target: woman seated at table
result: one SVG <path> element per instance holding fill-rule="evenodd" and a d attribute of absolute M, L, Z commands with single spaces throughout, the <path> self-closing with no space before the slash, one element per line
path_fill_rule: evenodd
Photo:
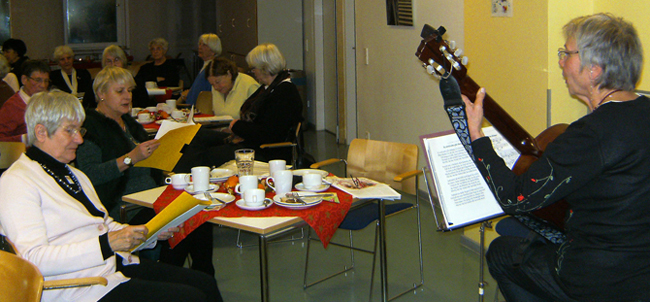
<path fill-rule="evenodd" d="M 10 67 L 8 62 L 6 58 L 0 53 L 0 106 L 1 108 L 5 101 L 15 94 L 16 90 L 8 83 L 4 79 L 8 74 L 14 75 L 8 71 L 10 71 Z"/>
<path fill-rule="evenodd" d="M 0 177 L 0 232 L 13 242 L 21 256 L 36 265 L 47 280 L 102 276 L 108 280 L 108 286 L 94 286 L 43 291 L 42 301 L 222 301 L 215 278 L 202 273 L 142 259 L 130 254 L 129 250 L 143 242 L 148 231 L 144 225 L 127 225 L 114 222 L 99 199 L 89 179 L 84 173 L 67 164 L 74 160 L 77 147 L 82 143 L 85 130 L 81 126 L 85 116 L 81 103 L 72 95 L 59 91 L 37 93 L 29 102 L 25 116 L 28 132 L 27 151 Z M 166 240 L 179 228 L 173 228 L 161 234 L 157 239 Z"/>
<path fill-rule="evenodd" d="M 104 49 L 102 59 L 102 67 L 110 66 L 114 66 L 123 68 L 127 69 L 127 65 L 128 61 L 125 53 L 122 48 L 116 45 L 110 45 Z M 149 97 L 147 92 L 145 86 L 141 85 L 135 87 L 132 92 L 133 97 L 132 103 L 134 108 L 135 107 L 143 108 L 151 106 L 156 106 L 157 102 L 152 98 Z"/>
<path fill-rule="evenodd" d="M 247 74 L 239 73 L 235 62 L 225 58 L 221 57 L 212 60 L 206 69 L 207 71 L 206 75 L 207 79 L 212 86 L 212 102 L 214 115 L 228 115 L 236 119 L 240 119 L 240 109 L 245 100 L 247 99 L 259 88 L 260 84 Z"/>
<path fill-rule="evenodd" d="M 97 74 L 93 87 L 99 99 L 97 109 L 87 109 L 84 125 L 88 132 L 84 144 L 79 146 L 76 162 L 78 168 L 88 175 L 98 193 L 100 199 L 114 219 L 119 219 L 120 206 L 124 204 L 121 196 L 157 187 L 162 177 L 159 170 L 132 166 L 136 163 L 147 158 L 159 147 L 158 140 L 149 140 L 148 135 L 142 126 L 130 116 L 131 90 L 136 85 L 130 71 L 117 67 L 106 67 Z M 192 268 L 214 276 L 215 271 L 212 262 L 213 245 L 212 240 L 212 226 L 207 224 L 198 228 L 172 250 L 163 243 L 160 260 L 166 263 L 182 266 L 189 252 L 192 256 Z M 144 223 L 156 214 L 150 209 L 142 209 L 138 211 L 129 211 L 126 223 L 137 224 Z M 146 255 L 156 260 L 158 255 Z"/>
<path fill-rule="evenodd" d="M 200 92 L 205 91 L 210 91 L 211 87 L 205 75 L 205 71 L 207 66 L 211 60 L 217 57 L 221 54 L 222 50 L 221 40 L 216 34 L 208 33 L 200 36 L 198 43 L 198 55 L 204 62 L 203 66 L 189 90 L 183 91 L 179 100 L 179 101 L 187 104 L 194 105 Z"/>
<path fill-rule="evenodd" d="M 141 66 L 135 78 L 136 83 L 140 86 L 145 86 L 145 82 L 156 82 L 158 87 L 175 87 L 179 85 L 179 74 L 177 66 L 172 61 L 168 60 L 166 56 L 169 44 L 164 38 L 156 38 L 149 42 L 149 48 L 153 62 L 147 63 Z"/>
<path fill-rule="evenodd" d="M 234 150 L 242 148 L 252 148 L 256 150 L 256 160 L 269 160 L 279 158 L 286 158 L 283 148 L 266 150 L 262 152 L 259 146 L 263 144 L 285 142 L 294 126 L 303 121 L 302 112 L 302 102 L 296 86 L 291 82 L 289 73 L 286 69 L 286 61 L 277 47 L 273 44 L 261 44 L 256 47 L 247 55 L 246 60 L 258 81 L 263 85 L 245 101 L 240 110 L 240 118 L 232 121 L 228 128 L 231 133 L 217 133 L 207 130 L 199 130 L 192 143 L 184 148 L 183 155 L 174 169 L 175 172 L 189 172 L 193 166 L 219 166 L 230 160 L 234 159 Z"/>
<path fill-rule="evenodd" d="M 93 108 L 96 106 L 94 93 L 92 89 L 92 78 L 89 72 L 85 69 L 74 69 L 73 64 L 75 55 L 72 49 L 68 45 L 63 45 L 55 48 L 53 56 L 55 60 L 61 68 L 60 70 L 55 70 L 50 72 L 50 79 L 52 88 L 57 88 L 65 92 L 71 93 L 76 96 L 83 95 L 83 104 L 85 108 Z"/>

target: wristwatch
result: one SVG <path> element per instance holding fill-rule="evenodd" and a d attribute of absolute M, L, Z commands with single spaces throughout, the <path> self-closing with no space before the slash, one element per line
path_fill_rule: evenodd
<path fill-rule="evenodd" d="M 127 154 L 124 158 L 123 163 L 130 167 L 132 167 L 134 164 L 132 158 L 130 158 Z"/>

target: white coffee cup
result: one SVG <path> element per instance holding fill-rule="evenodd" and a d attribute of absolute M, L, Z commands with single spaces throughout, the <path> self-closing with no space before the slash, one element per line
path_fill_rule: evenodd
<path fill-rule="evenodd" d="M 149 113 L 138 113 L 137 118 L 139 122 L 150 122 L 151 120 L 151 114 Z"/>
<path fill-rule="evenodd" d="M 259 189 L 255 188 L 257 189 L 251 189 L 244 191 L 243 196 L 244 201 L 247 206 L 261 206 L 264 204 L 265 196 L 265 192 L 263 189 Z"/>
<path fill-rule="evenodd" d="M 131 110 L 131 116 L 133 117 L 137 117 L 139 113 L 139 112 L 143 110 L 143 108 L 135 107 L 134 106 Z"/>
<path fill-rule="evenodd" d="M 279 159 L 277 160 L 273 160 L 269 161 L 269 167 L 270 175 L 273 175 L 273 173 L 278 171 L 285 170 L 286 170 L 286 161 L 284 160 Z"/>
<path fill-rule="evenodd" d="M 166 184 L 170 184 L 177 190 L 182 190 L 186 187 L 188 186 L 188 180 L 185 178 L 189 175 L 180 173 L 178 174 L 174 174 L 169 177 L 166 178 L 165 181 Z"/>
<path fill-rule="evenodd" d="M 197 167 L 193 167 L 191 170 L 192 181 L 193 187 L 194 192 L 206 192 L 209 188 L 209 184 L 210 168 L 206 166 L 199 166 Z"/>
<path fill-rule="evenodd" d="M 293 174 L 291 170 L 282 170 L 274 173 L 271 177 L 267 178 L 267 184 L 276 191 L 276 195 L 282 196 L 291 191 L 293 178 Z"/>
<path fill-rule="evenodd" d="M 157 82 L 153 81 L 148 81 L 146 82 L 145 83 L 145 87 L 149 89 L 157 88 Z"/>
<path fill-rule="evenodd" d="M 174 99 L 169 99 L 165 101 L 167 106 L 168 106 L 171 111 L 175 110 L 176 108 L 176 102 L 178 102 Z"/>
<path fill-rule="evenodd" d="M 303 184 L 306 189 L 314 189 L 319 188 L 322 184 L 322 175 L 317 173 L 307 173 L 302 176 L 303 181 Z"/>
<path fill-rule="evenodd" d="M 157 106 L 148 106 L 150 107 L 146 107 L 145 109 L 153 113 L 159 112 L 158 111 L 158 110 Z"/>
<path fill-rule="evenodd" d="M 246 191 L 250 189 L 253 189 L 258 188 L 258 180 L 257 176 L 253 175 L 244 175 L 239 177 L 239 182 L 236 186 L 235 188 L 235 192 L 241 194 Z"/>
<path fill-rule="evenodd" d="M 186 112 L 179 110 L 173 110 L 171 113 L 172 118 L 177 119 L 182 119 L 186 117 Z"/>

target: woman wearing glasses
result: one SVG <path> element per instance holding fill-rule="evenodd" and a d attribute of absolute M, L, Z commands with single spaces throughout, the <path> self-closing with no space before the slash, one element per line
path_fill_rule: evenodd
<path fill-rule="evenodd" d="M 47 280 L 102 276 L 108 280 L 108 286 L 94 286 L 44 291 L 41 301 L 222 301 L 214 277 L 181 268 L 142 259 L 130 254 L 129 250 L 143 242 L 147 233 L 145 225 L 128 225 L 117 223 L 109 216 L 105 207 L 100 201 L 88 177 L 80 171 L 67 164 L 75 159 L 76 148 L 83 142 L 84 129 L 80 128 L 85 116 L 81 103 L 72 95 L 59 91 L 40 93 L 34 96 L 27 107 L 25 118 L 28 129 L 27 151 L 5 172 L 0 180 L 0 232 L 14 243 L 20 256 L 35 264 Z M 166 240 L 178 229 L 174 228 L 160 234 L 158 240 Z"/>
<path fill-rule="evenodd" d="M 494 152 L 490 140 L 484 137 L 481 128 L 485 90 L 480 90 L 474 104 L 464 97 L 467 108 L 469 127 L 476 164 L 505 212 L 512 214 L 529 212 L 564 199 L 570 207 L 565 226 L 567 239 L 561 244 L 554 244 L 539 238 L 522 241 L 522 238 L 501 236 L 491 243 L 487 256 L 490 272 L 497 282 L 507 301 L 648 301 L 646 288 L 650 274 L 650 237 L 647 232 L 650 221 L 650 132 L 650 99 L 633 92 L 640 78 L 643 62 L 643 51 L 637 32 L 630 23 L 609 14 L 597 14 L 574 19 L 564 26 L 565 44 L 559 51 L 559 64 L 570 93 L 584 102 L 590 110 L 589 114 L 574 122 L 547 147 L 542 157 L 531 165 L 523 175 L 516 176 Z"/>

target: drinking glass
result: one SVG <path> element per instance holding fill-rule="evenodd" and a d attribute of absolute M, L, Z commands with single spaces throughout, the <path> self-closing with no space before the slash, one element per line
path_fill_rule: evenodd
<path fill-rule="evenodd" d="M 248 175 L 253 175 L 254 158 L 255 152 L 253 149 L 239 149 L 234 152 L 235 156 L 236 164 L 239 171 L 239 176 Z"/>

